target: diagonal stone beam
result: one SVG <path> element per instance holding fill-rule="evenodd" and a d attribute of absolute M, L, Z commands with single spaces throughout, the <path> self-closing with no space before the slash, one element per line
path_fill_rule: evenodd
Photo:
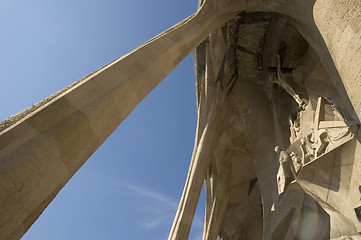
<path fill-rule="evenodd" d="M 224 5 L 212 0 L 202 5 L 199 11 L 121 58 L 117 59 L 56 94 L 39 103 L 32 108 L 26 110 L 0 123 L 0 239 L 19 239 L 28 229 L 71 177 L 127 116 L 161 81 L 168 74 L 214 29 L 238 12 L 235 8 L 220 8 Z M 226 4 L 237 1 L 229 0 L 222 3 Z"/>
<path fill-rule="evenodd" d="M 340 95 L 346 99 L 345 95 L 349 94 L 353 96 L 351 100 L 359 118 L 360 100 L 357 94 L 352 94 L 353 89 L 358 89 L 359 63 L 359 55 L 360 23 L 352 20 L 357 18 L 357 10 L 360 5 L 357 0 L 337 2 L 332 0 L 326 0 L 328 8 L 322 8 L 322 1 L 301 1 L 293 0 L 286 4 L 284 1 L 208 0 L 203 2 L 198 12 L 126 55 L 110 63 L 60 92 L 41 102 L 34 107 L 0 123 L 0 239 L 17 239 L 21 237 L 76 171 L 91 155 L 149 92 L 186 56 L 209 34 L 242 10 L 273 11 L 288 15 L 299 21 L 304 37 L 322 49 L 317 52 L 329 72 L 339 72 L 343 80 L 334 81 L 339 85 L 344 84 L 347 92 Z M 199 183 L 196 191 L 189 191 L 185 188 L 184 197 L 181 201 L 181 209 L 195 208 L 196 204 L 189 204 L 203 184 Z M 183 223 L 184 212 L 180 211 L 176 222 Z M 331 33 L 330 24 L 337 27 L 337 34 Z M 329 16 L 333 9 L 340 9 L 334 17 Z M 191 169 L 196 169 L 199 165 L 192 162 Z M 339 46 L 347 46 L 340 51 L 336 51 Z M 350 15 L 345 15 L 341 10 L 345 10 Z M 312 11 L 315 17 L 316 25 L 313 21 Z M 338 41 L 338 36 L 342 37 L 343 41 Z M 326 45 L 330 48 L 330 53 L 326 50 Z M 341 6 L 347 3 L 347 9 Z M 191 183 L 192 176 L 187 183 Z M 332 67 L 334 62 L 337 67 Z"/>

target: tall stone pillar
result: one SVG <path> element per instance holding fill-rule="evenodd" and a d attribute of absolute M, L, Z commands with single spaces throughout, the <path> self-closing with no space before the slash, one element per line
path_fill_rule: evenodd
<path fill-rule="evenodd" d="M 168 74 L 215 28 L 221 23 L 233 16 L 229 8 L 224 9 L 229 14 L 217 16 L 219 6 L 211 1 L 190 17 L 157 36 L 128 54 L 117 59 L 68 87 L 33 106 L 1 122 L 0 129 L 0 239 L 19 239 L 33 223 L 71 177 L 127 116 L 161 81 Z"/>

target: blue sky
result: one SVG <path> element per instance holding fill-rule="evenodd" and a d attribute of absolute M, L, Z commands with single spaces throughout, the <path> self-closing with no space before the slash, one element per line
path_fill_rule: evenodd
<path fill-rule="evenodd" d="M 22 239 L 26 240 L 101 239 L 166 239 L 168 235 L 184 185 L 193 148 L 196 125 L 196 106 L 194 82 L 193 59 L 190 55 L 143 101 L 74 176 Z M 151 1 L 139 0 L 94 0 L 32 1 L 0 0 L 0 98 L 1 104 L 0 121 L 56 92 L 109 62 L 123 55 L 195 12 L 198 0 L 155 0 Z M 201 206 L 197 211 L 189 239 L 201 239 L 204 210 Z M 202 194 L 201 203 L 206 197 Z"/>

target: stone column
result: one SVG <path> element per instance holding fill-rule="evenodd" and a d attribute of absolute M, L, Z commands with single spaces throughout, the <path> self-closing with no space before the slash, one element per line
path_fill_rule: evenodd
<path fill-rule="evenodd" d="M 19 239 L 33 223 L 71 177 L 115 129 L 142 100 L 168 74 L 214 29 L 218 27 L 219 23 L 233 15 L 229 8 L 224 9 L 232 15 L 222 15 L 219 6 L 212 1 L 196 13 L 178 24 L 157 36 L 128 54 L 110 63 L 61 91 L 16 115 L 0 123 L 0 239 Z M 221 14 L 219 18 L 215 12 Z"/>

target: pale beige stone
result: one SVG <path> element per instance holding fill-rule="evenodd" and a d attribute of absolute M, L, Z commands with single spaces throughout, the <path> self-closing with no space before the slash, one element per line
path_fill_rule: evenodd
<path fill-rule="evenodd" d="M 49 98 L 1 123 L 0 150 L 0 232 L 0 239 L 17 239 L 21 237 L 70 178 L 77 170 L 148 93 L 195 47 L 198 123 L 194 150 L 182 197 L 168 239 L 187 239 L 203 184 L 205 182 L 207 197 L 203 239 L 331 239 L 356 239 L 361 227 L 361 164 L 360 149 L 361 83 L 361 2 L 357 0 L 306 0 L 302 1 L 260 0 L 201 0 L 198 12 L 126 55 L 112 62 Z M 289 164 L 292 174 L 280 171 L 279 161 Z M 280 155 L 274 152 L 275 145 L 284 150 Z"/>

